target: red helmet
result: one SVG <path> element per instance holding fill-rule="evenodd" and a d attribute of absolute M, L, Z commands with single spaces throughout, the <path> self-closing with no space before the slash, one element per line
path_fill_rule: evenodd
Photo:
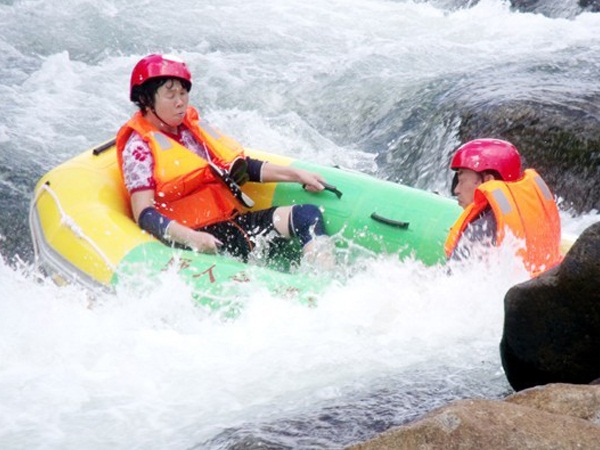
<path fill-rule="evenodd" d="M 469 169 L 478 172 L 482 172 L 488 170 L 492 170 L 498 172 L 504 181 L 513 181 L 521 178 L 521 159 L 518 151 L 515 146 L 506 141 L 495 139 L 477 139 L 468 142 L 459 147 L 454 156 L 451 163 L 451 169 L 456 170 L 463 168 Z"/>
<path fill-rule="evenodd" d="M 132 72 L 130 84 L 130 99 L 134 102 L 134 88 L 141 85 L 147 80 L 158 77 L 175 77 L 185 80 L 190 83 L 190 89 L 192 79 L 191 74 L 186 65 L 182 60 L 176 57 L 168 55 L 152 54 L 143 58 L 137 63 Z"/>

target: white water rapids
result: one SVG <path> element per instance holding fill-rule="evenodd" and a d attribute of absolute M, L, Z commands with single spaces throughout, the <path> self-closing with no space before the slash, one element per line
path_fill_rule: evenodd
<path fill-rule="evenodd" d="M 503 323 L 503 298 L 508 288 L 526 278 L 525 271 L 499 251 L 485 264 L 469 263 L 448 269 L 387 257 L 372 262 L 345 286 L 332 286 L 313 309 L 269 295 L 259 286 L 249 286 L 246 307 L 237 321 L 223 322 L 192 305 L 187 287 L 172 274 L 165 274 L 158 289 L 142 297 L 124 289 L 92 299 L 78 286 L 59 287 L 32 272 L 29 230 L 23 226 L 33 185 L 46 170 L 110 137 L 134 110 L 127 97 L 128 78 L 135 62 L 151 51 L 175 53 L 187 60 L 195 77 L 191 100 L 211 122 L 246 145 L 325 164 L 337 164 L 378 175 L 377 150 L 365 143 L 366 129 L 381 118 L 391 135 L 396 125 L 392 106 L 432 83 L 507 64 L 561 64 L 567 59 L 579 62 L 578 75 L 597 72 L 600 59 L 600 14 L 582 14 L 570 20 L 514 12 L 501 0 L 483 0 L 470 9 L 443 10 L 426 3 L 378 0 L 284 0 L 269 3 L 250 0 L 153 2 L 145 0 L 0 0 L 0 182 L 4 228 L 0 229 L 0 449 L 196 449 L 255 448 L 332 449 L 362 441 L 391 426 L 416 417 L 445 402 L 464 397 L 498 398 L 511 390 L 502 372 L 498 349 Z M 563 213 L 563 228 L 576 235 L 599 217 L 593 212 L 576 217 Z M 447 161 L 439 161 L 439 175 L 420 182 L 428 188 L 448 192 Z"/>

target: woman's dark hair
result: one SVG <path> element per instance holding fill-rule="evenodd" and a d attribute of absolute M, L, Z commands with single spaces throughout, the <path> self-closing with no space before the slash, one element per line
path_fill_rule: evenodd
<path fill-rule="evenodd" d="M 169 81 L 179 81 L 188 92 L 191 90 L 191 83 L 187 80 L 175 77 L 157 77 L 146 80 L 142 85 L 134 86 L 132 92 L 132 97 L 133 101 L 139 108 L 143 112 L 148 109 L 152 110 L 154 108 L 155 96 L 158 89 Z"/>

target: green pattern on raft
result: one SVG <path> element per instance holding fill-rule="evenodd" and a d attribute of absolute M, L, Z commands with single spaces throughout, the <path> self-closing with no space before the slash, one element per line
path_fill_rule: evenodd
<path fill-rule="evenodd" d="M 376 253 L 399 253 L 401 258 L 411 255 L 429 265 L 444 262 L 446 258 L 443 247 L 450 228 L 462 212 L 456 201 L 436 194 L 377 179 L 368 175 L 335 168 L 328 168 L 298 161 L 291 165 L 307 170 L 321 173 L 329 184 L 336 186 L 343 194 L 341 199 L 331 192 L 311 193 L 304 190 L 294 183 L 281 183 L 276 187 L 273 203 L 277 205 L 300 203 L 311 203 L 319 205 L 323 208 L 327 232 L 331 234 L 339 234 L 354 244 L 368 249 Z M 406 228 L 382 223 L 371 218 L 372 213 L 391 220 L 407 224 Z"/>
<path fill-rule="evenodd" d="M 221 310 L 229 317 L 235 317 L 249 291 L 256 292 L 264 288 L 276 296 L 292 298 L 308 304 L 314 303 L 316 296 L 332 281 L 326 277 L 303 274 L 286 273 L 253 264 L 246 264 L 229 256 L 198 253 L 193 251 L 173 248 L 156 241 L 139 245 L 129 252 L 119 265 L 111 281 L 112 285 L 144 282 L 157 279 L 162 272 L 173 271 L 192 287 L 194 299 L 200 304 L 214 310 Z"/>

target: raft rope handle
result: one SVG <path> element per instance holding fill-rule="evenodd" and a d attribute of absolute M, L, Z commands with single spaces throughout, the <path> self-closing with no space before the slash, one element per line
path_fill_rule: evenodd
<path fill-rule="evenodd" d="M 51 196 L 54 201 L 61 216 L 61 225 L 67 226 L 77 237 L 86 241 L 102 259 L 108 268 L 114 272 L 116 268 L 106 255 L 92 239 L 86 235 L 76 223 L 64 210 L 55 192 L 49 187 L 49 182 L 45 182 L 38 190 L 34 200 L 36 205 L 41 195 L 42 191 L 46 191 Z"/>

